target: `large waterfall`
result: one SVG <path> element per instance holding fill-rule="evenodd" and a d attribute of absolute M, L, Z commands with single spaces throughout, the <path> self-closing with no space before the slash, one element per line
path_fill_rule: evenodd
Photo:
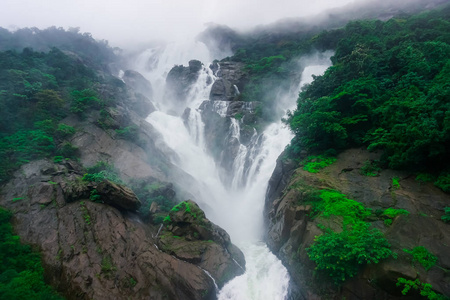
<path fill-rule="evenodd" d="M 238 152 L 233 161 L 231 178 L 225 183 L 218 164 L 208 152 L 204 134 L 208 130 L 201 119 L 200 106 L 204 100 L 208 100 L 211 87 L 216 77 L 206 62 L 210 60 L 203 44 L 191 43 L 183 48 L 170 45 L 163 49 L 150 49 L 141 54 L 134 67 L 150 80 L 154 88 L 154 101 L 159 110 L 148 115 L 147 121 L 160 132 L 165 142 L 178 156 L 172 162 L 195 179 L 196 184 L 177 182 L 185 191 L 192 195 L 212 221 L 225 229 L 230 235 L 232 240 L 244 253 L 246 260 L 246 272 L 227 283 L 218 293 L 218 299 L 285 299 L 288 293 L 289 276 L 285 267 L 270 251 L 262 240 L 263 232 L 263 210 L 265 194 L 269 179 L 273 171 L 278 157 L 293 136 L 289 129 L 280 121 L 271 124 L 261 133 L 255 133 L 247 147 L 239 143 Z M 181 110 L 188 109 L 183 115 L 174 113 L 164 97 L 164 77 L 175 64 L 185 64 L 191 59 L 198 59 L 205 62 L 196 82 L 192 85 Z M 283 103 L 285 109 L 294 109 L 300 86 L 312 81 L 312 75 L 321 75 L 329 65 L 329 54 L 326 61 L 314 58 L 309 64 L 303 63 L 303 72 L 299 86 L 281 96 L 278 103 Z M 232 117 L 227 139 L 240 143 L 240 122 Z M 224 101 L 215 101 L 214 110 L 223 118 L 227 118 L 226 111 L 228 103 Z M 202 55 L 189 55 L 193 53 Z"/>

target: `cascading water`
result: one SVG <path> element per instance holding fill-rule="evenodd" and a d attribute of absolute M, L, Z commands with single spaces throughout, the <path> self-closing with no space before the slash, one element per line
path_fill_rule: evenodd
<path fill-rule="evenodd" d="M 208 100 L 211 86 L 216 77 L 208 67 L 203 67 L 196 82 L 192 87 L 186 100 L 187 122 L 185 112 L 184 120 L 179 116 L 173 116 L 161 110 L 151 113 L 146 120 L 161 133 L 165 142 L 179 157 L 172 162 L 194 178 L 199 185 L 195 188 L 191 185 L 181 186 L 188 192 L 196 197 L 195 199 L 204 210 L 209 219 L 225 229 L 230 235 L 232 240 L 244 253 L 246 260 L 246 272 L 227 283 L 218 293 L 218 299 L 285 299 L 288 293 L 289 277 L 286 269 L 262 241 L 263 231 L 263 211 L 265 194 L 268 182 L 276 163 L 277 158 L 294 136 L 281 121 L 269 125 L 260 136 L 255 133 L 247 147 L 240 144 L 238 152 L 234 159 L 231 186 L 226 187 L 220 176 L 216 162 L 207 152 L 204 137 L 205 128 L 198 110 L 203 100 Z M 312 81 L 312 74 L 321 75 L 329 65 L 329 54 L 327 64 L 317 63 L 305 68 L 299 87 Z M 172 63 L 164 68 L 160 65 L 143 73 L 151 80 L 159 80 L 164 73 L 156 74 L 154 72 L 168 72 L 167 68 L 172 68 Z M 239 143 L 240 123 L 232 117 L 228 139 Z M 215 101 L 212 109 L 225 119 L 229 102 L 225 101 Z M 289 100 L 279 101 L 285 105 L 284 109 L 295 107 L 298 89 L 291 92 L 284 96 Z M 159 91 L 155 99 L 163 103 L 163 92 Z M 162 61 L 152 57 L 153 63 Z M 154 88 L 162 85 L 152 82 Z M 146 55 L 157 51 L 147 50 Z M 165 57 L 166 61 L 174 61 Z M 140 64 L 144 63 L 141 56 Z"/>

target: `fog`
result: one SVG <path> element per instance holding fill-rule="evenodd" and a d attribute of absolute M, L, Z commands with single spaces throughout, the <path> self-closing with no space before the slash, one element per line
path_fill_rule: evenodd
<path fill-rule="evenodd" d="M 177 40 L 193 37 L 205 28 L 205 24 L 210 22 L 227 25 L 236 29 L 245 30 L 257 25 L 270 23 L 285 17 L 301 17 L 315 15 L 325 10 L 346 5 L 350 3 L 364 1 L 362 0 L 318 0 L 314 1 L 300 0 L 229 0 L 225 1 L 211 0 L 126 0 L 75 0 L 3 0 L 0 12 L 0 26 L 12 30 L 25 27 L 36 27 L 42 29 L 52 26 L 67 28 L 72 27 L 79 27 L 82 32 L 90 32 L 95 38 L 108 40 L 111 45 L 125 48 L 140 41 L 148 41 L 160 39 L 171 40 Z"/>

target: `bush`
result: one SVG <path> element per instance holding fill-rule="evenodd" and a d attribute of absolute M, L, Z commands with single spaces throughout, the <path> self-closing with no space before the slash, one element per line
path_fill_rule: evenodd
<path fill-rule="evenodd" d="M 421 246 L 419 246 L 412 249 L 413 250 L 403 249 L 404 253 L 405 252 L 412 255 L 413 257 L 413 262 L 419 262 L 427 271 L 437 263 L 437 257 L 428 251 L 425 247 Z"/>
<path fill-rule="evenodd" d="M 30 246 L 21 244 L 19 236 L 14 235 L 10 221 L 12 214 L 0 207 L 0 299 L 16 299 L 20 300 L 37 299 L 46 299 L 53 300 L 62 299 L 44 281 L 43 274 L 43 270 L 39 253 L 32 251 Z"/>
<path fill-rule="evenodd" d="M 440 176 L 439 176 L 434 184 L 445 192 L 450 192 L 450 174 L 444 174 Z"/>
<path fill-rule="evenodd" d="M 415 281 L 404 279 L 406 278 L 398 278 L 396 285 L 398 286 L 402 286 L 403 285 L 404 287 L 402 291 L 402 295 L 406 295 L 411 289 L 417 290 L 419 291 L 421 296 L 426 297 L 430 300 L 444 300 L 448 299 L 448 298 L 433 291 L 432 289 L 432 285 L 430 284 L 421 282 L 419 279 L 413 280 Z"/>
<path fill-rule="evenodd" d="M 108 163 L 103 161 L 98 161 L 97 164 L 89 168 L 87 168 L 87 173 L 83 176 L 82 180 L 84 181 L 91 182 L 100 182 L 104 180 L 108 180 L 117 183 L 122 184 L 123 182 L 120 178 L 120 177 L 117 171 L 114 167 L 114 166 Z"/>
<path fill-rule="evenodd" d="M 322 271 L 330 276 L 335 284 L 340 284 L 347 279 L 356 275 L 360 266 L 365 264 L 374 263 L 378 263 L 382 260 L 392 255 L 392 251 L 390 249 L 390 245 L 379 230 L 375 229 L 369 229 L 369 224 L 363 223 L 359 223 L 351 229 L 345 229 L 339 233 L 330 231 L 316 238 L 314 244 L 307 250 L 309 256 L 317 265 L 316 269 Z"/>
<path fill-rule="evenodd" d="M 359 266 L 370 263 L 378 263 L 383 259 L 393 255 L 388 242 L 383 235 L 378 229 L 370 229 L 370 224 L 364 221 L 367 217 L 371 215 L 371 211 L 355 200 L 349 199 L 343 194 L 332 190 L 322 190 L 320 196 L 323 201 L 313 203 L 315 211 L 319 211 L 319 216 L 327 218 L 333 216 L 337 216 L 342 217 L 342 232 L 334 232 L 330 229 L 323 226 L 324 234 L 316 238 L 314 243 L 307 250 L 309 257 L 317 264 L 316 269 L 321 272 L 329 275 L 335 284 L 340 284 L 357 273 Z"/>
<path fill-rule="evenodd" d="M 319 155 L 317 156 L 310 156 L 303 161 L 302 164 L 304 165 L 303 169 L 311 173 L 317 173 L 322 169 L 332 164 L 333 163 L 337 160 L 335 157 L 328 157 L 323 155 Z"/>
<path fill-rule="evenodd" d="M 445 223 L 449 223 L 450 221 L 450 207 L 445 207 L 445 213 L 441 218 Z"/>

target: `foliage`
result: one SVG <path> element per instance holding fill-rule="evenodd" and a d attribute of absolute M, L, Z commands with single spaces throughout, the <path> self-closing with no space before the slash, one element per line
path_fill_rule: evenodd
<path fill-rule="evenodd" d="M 450 8 L 447 6 L 441 10 L 431 11 L 404 19 L 392 18 L 385 22 L 379 20 L 350 22 L 345 28 L 324 32 L 313 39 L 312 43 L 323 44 L 327 41 L 334 41 L 327 46 L 335 50 L 335 55 L 332 59 L 333 64 L 324 75 L 316 78 L 299 96 L 297 109 L 291 113 L 287 121 L 295 134 L 289 150 L 291 156 L 297 156 L 301 150 L 323 151 L 331 147 L 340 150 L 352 147 L 366 146 L 369 150 L 380 149 L 384 152 L 380 161 L 392 168 L 403 168 L 432 170 L 441 170 L 450 164 L 449 146 L 450 140 L 449 104 L 450 83 L 450 39 L 448 35 L 450 24 Z"/>
<path fill-rule="evenodd" d="M 310 156 L 305 159 L 302 163 L 304 165 L 303 169 L 311 173 L 317 173 L 322 169 L 330 165 L 336 161 L 337 159 L 334 157 L 330 157 L 323 155 L 319 155 L 317 156 Z"/>
<path fill-rule="evenodd" d="M 352 277 L 356 274 L 360 265 L 371 263 L 378 263 L 383 259 L 392 255 L 389 244 L 380 231 L 376 229 L 369 229 L 369 224 L 363 223 L 359 223 L 350 230 L 346 229 L 339 233 L 333 232 L 328 232 L 316 238 L 314 243 L 308 250 L 308 255 L 317 265 L 316 269 L 325 272 L 331 277 L 335 284 L 339 284 Z"/>
<path fill-rule="evenodd" d="M 414 280 L 414 281 L 399 277 L 396 284 L 399 287 L 403 285 L 404 287 L 402 291 L 402 295 L 406 295 L 411 289 L 417 290 L 419 291 L 421 296 L 427 297 L 430 300 L 445 300 L 449 298 L 437 293 L 432 290 L 432 285 L 430 284 L 421 282 L 419 279 Z"/>
<path fill-rule="evenodd" d="M 335 232 L 328 228 L 323 228 L 324 234 L 315 238 L 315 242 L 307 250 L 309 256 L 316 264 L 316 270 L 323 272 L 329 275 L 335 284 L 340 284 L 357 273 L 359 266 L 370 263 L 378 263 L 383 259 L 393 255 L 388 242 L 383 235 L 378 229 L 370 228 L 370 224 L 366 223 L 365 219 L 371 215 L 371 211 L 367 209 L 361 204 L 336 191 L 328 190 L 322 190 L 320 196 L 322 201 L 314 204 L 314 210 L 319 211 L 319 216 L 326 218 L 333 216 L 342 217 L 342 232 Z"/>
<path fill-rule="evenodd" d="M 398 189 L 400 188 L 399 179 L 400 181 L 399 177 L 393 177 L 392 180 L 392 186 L 394 189 Z"/>
<path fill-rule="evenodd" d="M 444 174 L 438 177 L 434 184 L 445 192 L 450 192 L 450 173 L 446 173 L 448 174 Z"/>
<path fill-rule="evenodd" d="M 366 160 L 360 170 L 360 173 L 365 176 L 373 177 L 378 176 L 378 175 L 381 170 L 380 166 L 379 165 L 379 161 L 374 161 Z"/>
<path fill-rule="evenodd" d="M 387 208 L 382 214 L 390 218 L 394 218 L 401 214 L 405 215 L 409 215 L 410 213 L 410 212 L 404 209 Z"/>
<path fill-rule="evenodd" d="M 155 202 L 158 206 L 160 212 L 161 210 L 161 214 L 153 216 L 152 222 L 155 224 L 159 224 L 163 222 L 165 214 L 170 211 L 174 204 L 173 200 L 167 198 L 166 193 L 167 189 L 166 185 L 160 182 L 156 181 L 150 183 L 147 181 L 134 179 L 131 183 L 131 187 L 134 192 L 140 200 L 142 204 L 139 209 L 139 213 L 146 218 L 149 216 L 151 204 Z"/>
<path fill-rule="evenodd" d="M 431 253 L 423 246 L 419 246 L 412 249 L 413 250 L 403 249 L 404 253 L 405 252 L 412 255 L 413 257 L 413 262 L 418 261 L 427 271 L 437 263 L 437 257 Z"/>
<path fill-rule="evenodd" d="M 138 135 L 138 127 L 134 125 L 130 126 L 128 126 L 122 129 L 116 129 L 115 131 L 118 137 L 126 140 L 133 141 L 135 142 L 139 140 Z"/>
<path fill-rule="evenodd" d="M 10 225 L 11 214 L 0 207 L 0 299 L 17 299 L 21 300 L 32 299 L 47 299 L 54 300 L 62 298 L 55 293 L 52 288 L 45 284 L 43 276 L 43 270 L 39 253 L 32 251 L 31 247 L 27 245 L 23 245 L 20 241 L 19 236 L 13 234 L 11 223 Z"/>
<path fill-rule="evenodd" d="M 100 182 L 104 180 L 108 180 L 117 183 L 122 183 L 122 180 L 121 180 L 117 170 L 115 169 L 113 165 L 103 161 L 98 161 L 94 166 L 87 168 L 87 173 L 83 176 L 82 180 L 84 181 L 91 182 Z"/>
<path fill-rule="evenodd" d="M 450 207 L 445 207 L 445 213 L 441 218 L 445 223 L 449 223 L 450 221 Z"/>

